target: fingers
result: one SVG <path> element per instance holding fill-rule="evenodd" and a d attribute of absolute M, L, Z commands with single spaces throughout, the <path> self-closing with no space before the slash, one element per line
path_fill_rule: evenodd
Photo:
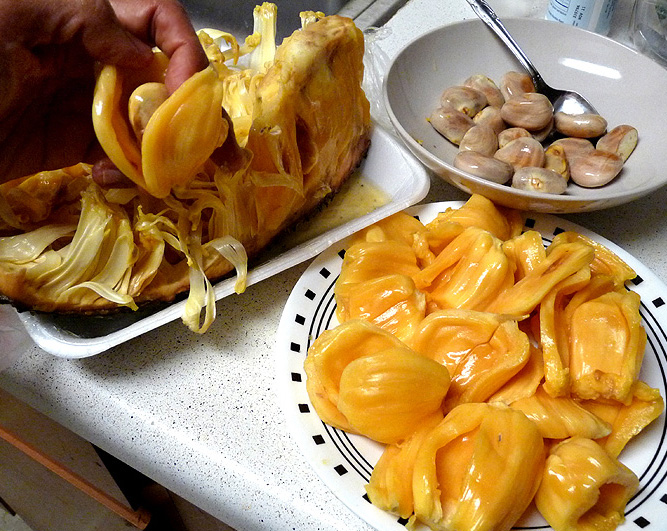
<path fill-rule="evenodd" d="M 18 1 L 0 0 L 0 35 L 3 43 L 12 43 L 33 53 L 41 59 L 44 54 L 56 54 L 63 45 L 80 45 L 91 59 L 124 66 L 142 66 L 150 62 L 151 46 L 123 27 L 116 16 L 108 0 L 79 0 L 75 2 L 71 0 L 24 0 Z"/>
<path fill-rule="evenodd" d="M 117 188 L 130 187 L 135 184 L 117 168 L 110 159 L 105 157 L 95 163 L 92 168 L 92 176 L 94 181 L 99 185 L 105 188 Z"/>
<path fill-rule="evenodd" d="M 170 57 L 170 61 L 165 81 L 169 92 L 173 92 L 185 80 L 208 65 L 208 61 L 185 10 L 177 0 L 110 0 L 113 8 L 121 24 L 135 36 L 149 43 L 158 46 L 166 55 Z"/>
<path fill-rule="evenodd" d="M 81 24 L 83 45 L 92 58 L 103 63 L 114 64 L 124 67 L 135 68 L 146 66 L 151 60 L 152 52 L 150 43 L 145 42 L 126 29 L 118 19 L 112 8 L 106 0 L 94 0 L 95 10 L 89 9 L 82 13 L 83 19 Z"/>
<path fill-rule="evenodd" d="M 83 44 L 83 48 L 90 58 L 101 62 L 133 68 L 143 68 L 150 62 L 152 46 L 157 46 L 171 59 L 166 78 L 167 87 L 171 93 L 185 80 L 209 64 L 186 12 L 178 0 L 35 0 L 0 0 L 0 33 L 3 42 L 14 42 L 29 50 L 68 43 Z"/>

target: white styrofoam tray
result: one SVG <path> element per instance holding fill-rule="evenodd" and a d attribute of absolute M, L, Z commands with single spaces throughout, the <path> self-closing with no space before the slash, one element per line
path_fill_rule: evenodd
<path fill-rule="evenodd" d="M 375 126 L 371 139 L 371 147 L 359 170 L 362 180 L 380 189 L 391 198 L 389 202 L 370 213 L 343 224 L 261 263 L 249 271 L 246 285 L 251 285 L 316 256 L 332 244 L 381 219 L 415 204 L 425 197 L 429 189 L 430 181 L 427 171 L 398 140 L 381 128 Z M 27 312 L 22 312 L 19 316 L 28 333 L 38 346 L 51 354 L 65 358 L 82 358 L 98 354 L 181 317 L 185 304 L 184 300 L 172 304 L 154 313 L 123 312 L 111 317 L 75 316 Z M 235 278 L 228 278 L 214 285 L 216 300 L 234 294 Z M 184 333 L 192 333 L 183 325 Z"/>

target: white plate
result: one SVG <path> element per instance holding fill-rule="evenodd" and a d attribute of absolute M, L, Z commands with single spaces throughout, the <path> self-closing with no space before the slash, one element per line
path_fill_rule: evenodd
<path fill-rule="evenodd" d="M 264 261 L 249 271 L 247 285 L 254 284 L 315 256 L 331 245 L 366 226 L 418 202 L 427 194 L 430 184 L 429 176 L 421 164 L 413 158 L 404 146 L 391 135 L 379 128 L 375 128 L 372 133 L 370 150 L 359 168 L 360 182 L 371 184 L 384 192 L 391 199 L 388 203 L 365 215 L 354 219 Z M 41 348 L 57 356 L 67 358 L 82 358 L 97 354 L 181 317 L 186 301 L 180 301 L 154 313 L 130 312 L 119 313 L 111 317 L 64 316 L 24 312 L 19 315 L 28 333 Z M 234 294 L 235 278 L 220 281 L 215 287 L 216 300 Z M 192 333 L 184 326 L 184 333 Z"/>
<path fill-rule="evenodd" d="M 277 336 L 276 364 L 279 400 L 287 418 L 289 428 L 305 458 L 332 492 L 357 515 L 379 531 L 404 530 L 404 521 L 373 506 L 366 497 L 364 488 L 384 446 L 363 437 L 346 433 L 325 424 L 320 420 L 308 397 L 303 364 L 310 344 L 325 330 L 338 325 L 335 315 L 334 284 L 339 274 L 348 239 L 336 244 L 320 255 L 303 274 L 289 297 L 281 319 Z M 583 234 L 608 247 L 629 264 L 639 275 L 628 287 L 642 296 L 641 314 L 648 338 L 641 378 L 666 396 L 667 378 L 667 287 L 649 270 L 634 258 L 609 241 L 575 224 L 547 214 L 533 214 L 525 226 L 540 231 L 546 244 L 559 232 L 573 230 Z M 640 480 L 640 490 L 627 506 L 625 524 L 618 530 L 662 529 L 667 513 L 667 449 L 665 417 L 664 413 L 625 448 L 619 458 L 636 473 Z M 446 202 L 412 207 L 409 211 L 426 223 L 448 207 L 459 207 L 462 202 Z M 551 529 L 538 513 L 526 514 L 516 529 Z"/>
<path fill-rule="evenodd" d="M 667 153 L 663 112 L 667 70 L 648 58 L 606 37 L 561 23 L 534 19 L 511 19 L 504 21 L 507 28 L 532 61 L 546 82 L 556 87 L 578 91 L 588 98 L 612 127 L 628 123 L 638 128 L 640 141 L 619 176 L 606 186 L 589 190 L 571 184 L 565 194 L 557 195 L 523 191 L 488 181 L 454 168 L 452 164 L 458 148 L 439 135 L 426 120 L 438 105 L 441 92 L 452 85 L 459 85 L 472 74 L 484 74 L 499 82 L 503 74 L 510 70 L 522 71 L 522 67 L 485 24 L 474 19 L 438 28 L 416 39 L 399 52 L 389 68 L 384 85 L 385 104 L 393 125 L 406 144 L 421 161 L 444 179 L 467 192 L 485 195 L 498 204 L 538 212 L 561 213 L 597 210 L 623 204 L 648 194 L 667 183 L 664 161 Z"/>

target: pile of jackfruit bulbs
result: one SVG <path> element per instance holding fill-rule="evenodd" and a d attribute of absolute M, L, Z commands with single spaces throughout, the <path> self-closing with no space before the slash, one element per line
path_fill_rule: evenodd
<path fill-rule="evenodd" d="M 398 213 L 357 233 L 347 247 L 341 271 L 335 285 L 336 315 L 340 324 L 315 338 L 304 361 L 309 398 L 323 422 L 386 445 L 366 488 L 370 502 L 407 520 L 409 529 L 421 523 L 440 531 L 507 531 L 520 519 L 532 502 L 554 531 L 613 530 L 624 520 L 624 507 L 639 487 L 638 477 L 618 459 L 625 445 L 661 414 L 665 405 L 659 391 L 639 379 L 647 338 L 640 319 L 640 297 L 624 285 L 637 274 L 611 250 L 577 232 L 559 232 L 545 249 L 541 233 L 526 229 L 520 212 L 498 207 L 484 197 L 474 194 L 460 209 L 448 209 L 426 224 L 406 213 Z"/>
<path fill-rule="evenodd" d="M 157 49 L 151 66 L 140 71 L 100 64 L 92 108 L 92 120 L 98 142 L 111 161 L 134 185 L 129 187 L 105 188 L 93 181 L 91 165 L 82 163 L 71 167 L 45 171 L 0 184 L 0 297 L 10 300 L 17 308 L 49 312 L 103 313 L 162 301 L 166 303 L 187 292 L 183 321 L 194 331 L 204 332 L 215 318 L 215 295 L 212 282 L 236 270 L 236 291 L 244 290 L 248 262 L 278 234 L 318 207 L 324 198 L 337 191 L 358 166 L 370 144 L 370 105 L 362 89 L 364 42 L 363 34 L 349 18 L 302 12 L 302 27 L 276 47 L 276 5 L 267 2 L 254 9 L 254 32 L 240 44 L 234 36 L 218 30 L 201 30 L 198 35 L 210 64 L 169 95 L 163 83 L 169 59 Z"/>

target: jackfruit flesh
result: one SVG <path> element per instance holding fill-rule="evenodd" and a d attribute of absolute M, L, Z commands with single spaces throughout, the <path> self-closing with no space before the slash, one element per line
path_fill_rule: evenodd
<path fill-rule="evenodd" d="M 637 435 L 647 426 L 661 415 L 664 410 L 664 400 L 658 389 L 652 388 L 642 381 L 636 381 L 633 386 L 632 393 L 632 400 L 628 405 L 612 400 L 599 399 L 595 400 L 585 400 L 580 402 L 583 407 L 611 426 L 611 434 L 596 440 L 612 456 L 617 458 L 628 442 Z"/>
<path fill-rule="evenodd" d="M 350 363 L 359 358 L 392 348 L 403 348 L 404 344 L 390 333 L 363 320 L 350 320 L 331 330 L 323 332 L 311 345 L 304 366 L 307 377 L 307 391 L 312 403 L 323 421 L 340 428 L 355 432 L 347 419 L 337 408 L 340 395 L 340 381 L 344 370 Z"/>
<path fill-rule="evenodd" d="M 461 209 L 448 209 L 426 225 L 406 213 L 391 216 L 351 237 L 334 290 L 340 324 L 315 340 L 306 359 L 307 387 L 313 406 L 323 420 L 386 445 L 366 488 L 370 502 L 407 520 L 409 530 L 422 523 L 441 531 L 510 529 L 533 500 L 555 530 L 613 529 L 621 522 L 625 504 L 636 488 L 637 478 L 616 460 L 625 445 L 662 414 L 665 405 L 659 392 L 638 379 L 646 340 L 639 313 L 639 297 L 623 285 L 635 274 L 618 256 L 599 244 L 574 233 L 561 233 L 547 248 L 536 230 L 519 233 L 516 213 L 498 209 L 488 200 L 474 195 Z"/>
<path fill-rule="evenodd" d="M 403 442 L 425 422 L 432 418 L 442 418 L 442 403 L 450 384 L 450 378 L 446 368 L 431 359 L 421 356 L 406 348 L 396 348 L 384 350 L 355 359 L 347 365 L 341 374 L 338 403 L 338 409 L 346 418 L 355 431 L 379 442 L 390 444 Z"/>
<path fill-rule="evenodd" d="M 640 323 L 639 308 L 640 300 L 638 294 L 631 292 L 611 292 L 578 306 L 572 316 L 570 346 L 570 368 L 573 393 L 582 399 L 611 398 L 623 403 L 630 403 L 632 387 L 638 376 L 642 361 L 646 342 L 646 334 Z"/>
<path fill-rule="evenodd" d="M 582 437 L 574 437 L 565 440 L 551 449 L 544 471 L 540 486 L 535 497 L 536 505 L 554 531 L 583 531 L 588 530 L 611 531 L 624 521 L 624 510 L 627 503 L 640 486 L 636 475 L 624 465 L 610 455 L 595 441 Z"/>
<path fill-rule="evenodd" d="M 36 238 L 30 231 L 51 226 L 74 225 L 76 229 L 43 244 L 44 252 L 18 265 L 14 258 L 0 259 L 0 292 L 20 307 L 46 311 L 98 313 L 155 301 L 171 301 L 179 293 L 190 290 L 184 320 L 193 330 L 204 331 L 213 320 L 215 305 L 211 282 L 237 269 L 237 291 L 243 291 L 247 263 L 279 233 L 315 208 L 351 174 L 368 148 L 370 135 L 370 107 L 362 89 L 364 41 L 362 33 L 349 18 L 316 14 L 304 16 L 304 27 L 275 47 L 275 6 L 266 3 L 255 9 L 256 31 L 240 47 L 233 37 L 213 31 L 199 35 L 211 64 L 193 76 L 169 96 L 163 86 L 168 57 L 156 50 L 151 66 L 138 72 L 109 65 L 100 66 L 94 97 L 92 118 L 100 145 L 118 169 L 133 181 L 135 187 L 103 190 L 92 179 L 93 168 L 85 164 L 21 178 L 0 186 L 0 235 L 30 242 Z M 75 248 L 77 240 L 94 237 L 96 254 L 80 260 L 57 257 Z M 128 230 L 123 257 L 113 235 Z M 30 270 L 41 271 L 58 262 L 62 274 L 38 275 Z M 82 221 L 92 216 L 96 224 L 85 226 Z M 230 48 L 223 51 L 218 44 L 228 40 Z"/>
<path fill-rule="evenodd" d="M 534 424 L 521 413 L 500 405 L 473 403 L 456 406 L 424 439 L 416 455 L 413 478 L 415 516 L 435 530 L 451 531 L 463 529 L 474 531 L 508 531 L 529 505 L 538 487 L 545 456 L 543 440 Z"/>
<path fill-rule="evenodd" d="M 552 397 L 541 388 L 538 388 L 534 394 L 528 397 L 520 399 L 511 403 L 510 407 L 521 411 L 531 420 L 535 423 L 544 438 L 553 439 L 565 439 L 569 437 L 578 436 L 594 439 L 598 439 L 608 436 L 611 432 L 611 426 L 586 409 L 575 400 L 568 397 Z"/>
<path fill-rule="evenodd" d="M 425 295 L 414 287 L 414 282 L 410 277 L 403 275 L 389 275 L 363 282 L 351 284 L 341 284 L 336 291 L 337 315 L 340 323 L 351 319 L 363 319 L 373 323 L 387 330 L 403 341 L 409 340 L 418 324 L 422 321 L 425 315 Z"/>

